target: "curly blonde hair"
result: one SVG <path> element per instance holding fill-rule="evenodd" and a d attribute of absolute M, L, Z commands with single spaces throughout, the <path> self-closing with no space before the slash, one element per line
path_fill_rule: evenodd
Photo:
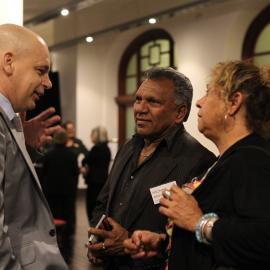
<path fill-rule="evenodd" d="M 244 93 L 246 97 L 244 102 L 246 109 L 246 119 L 248 127 L 253 131 L 265 137 L 270 138 L 270 67 L 268 66 L 259 67 L 255 65 L 249 60 L 247 61 L 231 61 L 219 63 L 213 68 L 211 75 L 211 83 L 219 87 L 221 94 L 225 101 L 230 99 L 235 92 L 240 92 Z"/>

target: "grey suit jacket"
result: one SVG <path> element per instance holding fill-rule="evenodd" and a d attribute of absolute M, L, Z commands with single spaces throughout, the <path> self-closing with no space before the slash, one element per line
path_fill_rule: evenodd
<path fill-rule="evenodd" d="M 0 107 L 0 269 L 11 270 L 19 269 L 36 270 L 54 270 L 63 270 L 68 268 L 63 259 L 57 246 L 55 229 L 52 216 L 45 198 L 41 190 L 38 178 L 30 158 L 24 146 L 22 145 L 14 128 L 2 109 Z"/>

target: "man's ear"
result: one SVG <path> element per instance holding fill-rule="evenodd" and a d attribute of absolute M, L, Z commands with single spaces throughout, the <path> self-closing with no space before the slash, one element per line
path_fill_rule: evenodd
<path fill-rule="evenodd" d="M 187 107 L 184 105 L 180 106 L 177 109 L 175 122 L 178 124 L 182 122 L 183 122 L 183 120 L 185 117 L 187 113 Z"/>
<path fill-rule="evenodd" d="M 12 63 L 13 65 L 14 56 L 11 52 L 7 52 L 3 54 L 2 65 L 3 70 L 6 75 L 8 76 L 12 75 L 13 71 L 13 67 Z"/>
<path fill-rule="evenodd" d="M 245 98 L 243 93 L 239 91 L 237 91 L 231 96 L 227 107 L 228 114 L 231 116 L 233 116 L 237 113 L 244 101 L 244 97 Z"/>

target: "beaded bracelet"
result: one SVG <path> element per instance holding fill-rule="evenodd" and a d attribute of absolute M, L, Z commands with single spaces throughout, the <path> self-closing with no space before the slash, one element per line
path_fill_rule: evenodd
<path fill-rule="evenodd" d="M 212 218 L 218 219 L 218 215 L 214 213 L 207 213 L 201 217 L 196 225 L 195 230 L 195 235 L 198 242 L 203 243 L 209 243 L 205 238 L 203 234 L 203 229 L 206 224 L 209 220 L 210 219 L 214 219 Z"/>

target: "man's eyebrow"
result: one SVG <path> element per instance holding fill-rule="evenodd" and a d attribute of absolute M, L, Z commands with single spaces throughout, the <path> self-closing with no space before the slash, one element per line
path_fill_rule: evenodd
<path fill-rule="evenodd" d="M 48 65 L 37 65 L 36 68 L 39 69 L 43 69 L 44 72 L 49 72 L 50 68 L 50 66 Z"/>

